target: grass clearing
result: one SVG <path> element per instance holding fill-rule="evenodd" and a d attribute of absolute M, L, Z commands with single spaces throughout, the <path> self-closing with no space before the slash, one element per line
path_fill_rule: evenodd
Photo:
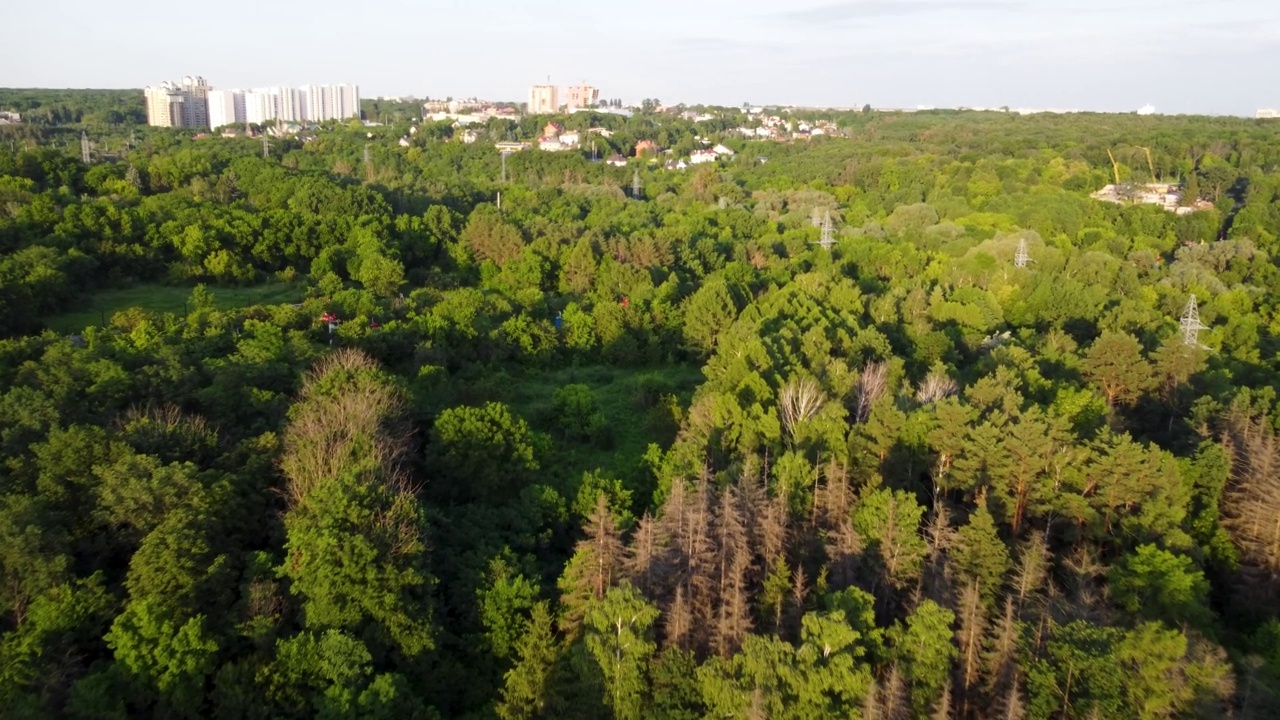
<path fill-rule="evenodd" d="M 102 291 L 91 296 L 82 308 L 46 318 L 46 326 L 61 334 L 77 333 L 90 326 L 95 326 L 109 320 L 114 313 L 136 307 L 151 312 L 184 314 L 193 287 L 152 284 L 139 284 L 127 288 Z M 269 283 L 247 287 L 209 287 L 218 309 L 231 309 L 261 304 L 297 303 L 302 299 L 302 289 L 298 285 L 286 283 Z"/>
<path fill-rule="evenodd" d="M 649 504 L 654 489 L 643 459 L 650 443 L 656 443 L 665 449 L 673 442 L 678 419 L 670 417 L 660 400 L 663 395 L 673 395 L 681 408 L 687 408 L 695 389 L 705 380 L 699 368 L 693 366 L 676 365 L 639 369 L 604 366 L 571 367 L 522 374 L 512 378 L 512 387 L 505 401 L 535 428 L 552 436 L 554 445 L 552 456 L 557 474 L 574 484 L 586 472 L 600 469 L 610 476 L 623 481 L 633 494 L 633 504 L 638 512 Z M 605 437 L 596 443 L 565 438 L 553 419 L 553 397 L 557 390 L 569 384 L 582 384 L 590 387 L 605 421 Z"/>

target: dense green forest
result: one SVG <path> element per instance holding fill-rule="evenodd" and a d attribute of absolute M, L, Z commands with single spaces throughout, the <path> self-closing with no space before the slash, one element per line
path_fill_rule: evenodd
<path fill-rule="evenodd" d="M 560 119 L 570 125 L 608 125 L 618 149 L 639 138 L 682 149 L 708 138 L 738 150 L 732 158 L 674 173 L 638 159 L 624 169 L 591 162 L 591 153 L 516 152 L 502 165 L 492 139 L 532 138 L 546 118 L 495 124 L 472 146 L 388 110 L 380 127 L 330 123 L 307 141 L 204 138 L 137 125 L 136 109 L 109 109 L 97 94 L 10 92 L 44 120 L 0 129 L 0 714 L 7 718 L 955 718 L 1280 718 L 1280 266 L 1280 124 L 1222 118 L 933 112 L 830 115 L 845 136 L 781 144 L 730 139 L 737 111 L 698 125 L 664 114 Z M 1118 172 L 1126 183 L 1157 174 L 1216 206 L 1190 215 L 1089 199 Z M 77 143 L 82 128 L 114 153 L 83 164 Z M 1188 345 L 1179 319 L 1194 294 L 1202 327 Z M 834 246 L 818 246 L 822 217 L 832 218 Z M 108 296 L 132 303 L 94 314 Z"/>

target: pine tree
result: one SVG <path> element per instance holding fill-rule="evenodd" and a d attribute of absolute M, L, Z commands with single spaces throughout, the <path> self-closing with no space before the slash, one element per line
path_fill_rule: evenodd
<path fill-rule="evenodd" d="M 560 653 L 559 644 L 554 635 L 552 617 L 546 602 L 538 602 L 534 607 L 525 633 L 517 644 L 517 658 L 515 666 L 505 674 L 505 682 L 501 692 L 501 699 L 494 708 L 498 716 L 503 720 L 530 720 L 541 717 L 552 717 L 558 704 L 553 683 L 553 675 Z"/>
<path fill-rule="evenodd" d="M 560 630 L 570 637 L 575 637 L 581 625 L 583 614 L 588 604 L 594 600 L 601 600 L 613 585 L 622 560 L 623 548 L 605 493 L 599 493 L 596 505 L 584 529 L 586 537 L 576 545 L 574 554 L 559 580 L 561 609 Z"/>

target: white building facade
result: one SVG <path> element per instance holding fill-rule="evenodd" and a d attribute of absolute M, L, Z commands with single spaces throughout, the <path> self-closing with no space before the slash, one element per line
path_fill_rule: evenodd
<path fill-rule="evenodd" d="M 246 123 L 245 93 L 240 90 L 211 90 L 208 94 L 208 103 L 209 123 L 211 128 L 217 128 L 228 125 Z"/>

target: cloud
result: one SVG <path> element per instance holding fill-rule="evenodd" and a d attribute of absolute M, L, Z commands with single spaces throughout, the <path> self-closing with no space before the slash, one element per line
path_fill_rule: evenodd
<path fill-rule="evenodd" d="M 772 16 L 802 24 L 825 25 L 894 17 L 903 17 L 948 12 L 969 12 L 980 11 L 999 12 L 1016 11 L 1024 8 L 1026 3 L 1014 0 L 850 0 L 845 2 L 782 12 Z"/>

